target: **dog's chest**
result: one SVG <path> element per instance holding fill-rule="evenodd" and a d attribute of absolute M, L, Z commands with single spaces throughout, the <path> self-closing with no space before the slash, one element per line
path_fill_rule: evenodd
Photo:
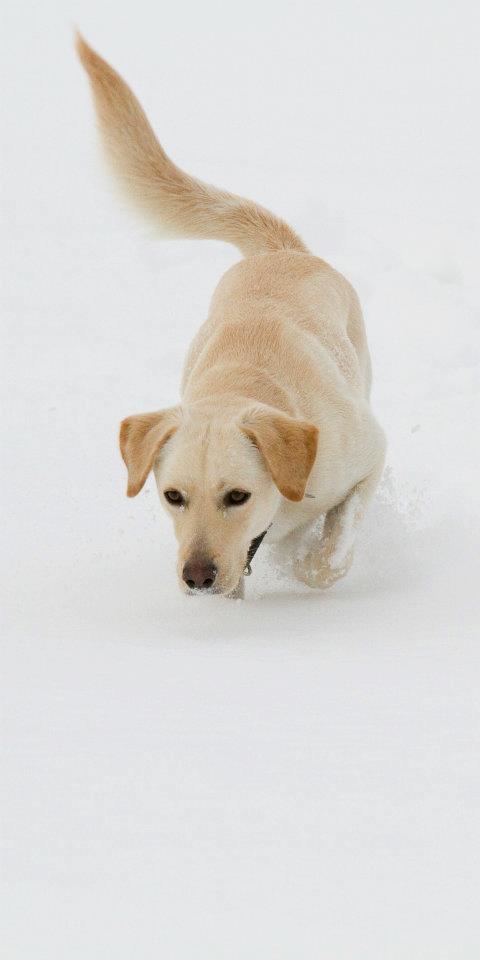
<path fill-rule="evenodd" d="M 269 543 L 275 543 L 283 539 L 299 527 L 314 521 L 318 517 L 320 512 L 315 500 L 307 500 L 300 503 L 290 503 L 286 502 L 281 505 L 269 530 L 266 539 Z"/>

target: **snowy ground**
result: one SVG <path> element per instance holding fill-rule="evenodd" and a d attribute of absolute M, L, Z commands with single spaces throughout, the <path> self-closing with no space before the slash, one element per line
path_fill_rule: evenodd
<path fill-rule="evenodd" d="M 2 776 L 3 945 L 8 960 L 158 960 L 317 960 L 474 960 L 480 947 L 480 755 L 478 570 L 480 214 L 478 174 L 478 72 L 473 3 L 367 4 L 268 3 L 164 5 L 50 2 L 10 5 L 5 17 L 4 123 L 11 124 L 5 144 L 4 325 L 4 497 L 5 509 Z M 73 22 L 133 83 L 173 158 L 198 175 L 260 200 L 288 218 L 314 249 L 353 279 L 364 305 L 375 370 L 374 406 L 390 440 L 384 484 L 364 526 L 352 574 L 328 593 L 315 594 L 277 575 L 265 547 L 258 556 L 245 601 L 182 598 L 175 585 L 173 533 L 158 506 L 153 481 L 133 503 L 124 497 L 125 475 L 115 442 L 119 418 L 176 401 L 181 359 L 219 277 L 238 255 L 220 244 L 158 243 L 118 206 L 99 170 L 87 84 L 72 55 L 69 30 Z"/>

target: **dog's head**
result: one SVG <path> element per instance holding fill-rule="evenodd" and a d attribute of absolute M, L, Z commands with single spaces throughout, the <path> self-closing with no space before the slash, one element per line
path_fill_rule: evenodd
<path fill-rule="evenodd" d="M 179 545 L 178 574 L 181 585 L 186 592 L 203 589 L 227 595 L 234 591 L 242 577 L 251 541 L 271 524 L 283 497 L 291 501 L 301 501 L 316 455 L 318 430 L 311 423 L 293 418 L 274 408 L 261 404 L 252 404 L 239 410 L 239 406 L 220 397 L 214 405 L 211 400 L 127 418 L 121 423 L 120 444 L 122 455 L 128 469 L 127 496 L 135 496 L 140 492 L 149 473 L 153 468 L 161 501 L 172 517 Z"/>

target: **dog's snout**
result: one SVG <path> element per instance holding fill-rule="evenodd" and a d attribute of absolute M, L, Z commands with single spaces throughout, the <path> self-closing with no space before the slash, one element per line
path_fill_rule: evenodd
<path fill-rule="evenodd" d="M 211 561 L 207 559 L 200 558 L 188 561 L 184 566 L 182 576 L 184 581 L 190 589 L 207 589 L 213 586 L 218 571 Z"/>

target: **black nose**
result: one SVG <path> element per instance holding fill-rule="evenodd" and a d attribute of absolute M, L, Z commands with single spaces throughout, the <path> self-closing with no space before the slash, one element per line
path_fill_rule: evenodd
<path fill-rule="evenodd" d="M 199 558 L 189 561 L 184 565 L 182 576 L 184 581 L 190 589 L 207 589 L 213 586 L 217 572 L 216 568 L 211 561 Z"/>

